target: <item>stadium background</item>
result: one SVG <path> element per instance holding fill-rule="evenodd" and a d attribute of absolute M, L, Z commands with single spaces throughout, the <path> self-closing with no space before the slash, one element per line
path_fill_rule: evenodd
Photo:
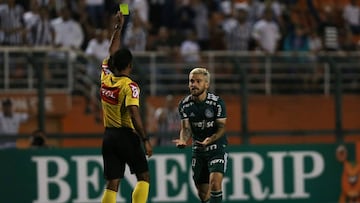
<path fill-rule="evenodd" d="M 295 52 L 280 49 L 274 54 L 267 54 L 253 50 L 229 51 L 210 47 L 199 52 L 201 60 L 195 64 L 207 67 L 213 75 L 211 90 L 225 98 L 228 110 L 228 133 L 231 158 L 225 186 L 225 202 L 334 202 L 338 202 L 343 190 L 350 190 L 345 186 L 347 177 L 342 175 L 348 170 L 359 176 L 359 167 L 350 168 L 337 157 L 339 146 L 345 144 L 348 151 L 347 161 L 356 163 L 360 157 L 358 144 L 360 129 L 359 117 L 360 113 L 360 77 L 359 56 L 357 44 L 358 35 L 352 34 L 352 42 L 356 48 L 349 51 L 342 47 L 337 50 L 321 50 L 316 53 L 318 60 L 310 60 L 314 55 L 311 51 Z M 100 114 L 96 106 L 96 77 L 86 74 L 87 65 L 93 60 L 82 49 L 74 50 L 64 47 L 60 49 L 20 44 L 0 46 L 1 88 L 0 99 L 11 98 L 16 112 L 35 110 L 36 116 L 20 127 L 19 136 L 1 135 L 0 139 L 17 139 L 17 149 L 1 149 L 0 154 L 2 165 L 1 182 L 2 200 L 8 202 L 98 202 L 104 183 L 101 174 L 102 168 L 99 153 L 101 143 L 102 125 L 98 118 Z M 156 137 L 156 132 L 152 130 L 153 110 L 164 105 L 166 94 L 173 94 L 177 100 L 187 93 L 187 72 L 194 64 L 186 62 L 176 55 L 168 59 L 165 52 L 150 50 L 134 51 L 135 61 L 135 78 L 142 88 L 142 110 L 149 133 Z M 181 152 L 171 146 L 155 146 L 155 156 L 149 160 L 152 168 L 152 185 L 149 202 L 196 202 L 196 197 L 190 180 L 189 151 Z M 299 21 L 310 28 L 316 25 L 313 21 L 306 1 L 278 1 L 292 9 L 290 15 L 293 23 Z M 329 8 L 338 15 L 337 21 L 340 30 L 346 26 L 340 19 L 343 8 L 349 1 L 312 1 L 320 13 Z M 37 128 L 45 129 L 50 149 L 29 149 L 30 132 Z M 128 175 L 121 187 L 119 202 L 127 202 L 133 181 Z M 115 9 L 118 2 L 106 1 L 109 13 Z M 156 40 L 156 32 L 151 30 L 147 41 Z M 63 53 L 63 57 L 53 58 L 52 52 Z M 18 1 L 25 9 L 30 7 L 26 2 Z M 360 188 L 354 187 L 358 183 L 348 186 L 360 193 Z M 20 190 L 24 191 L 23 196 L 15 195 Z M 203 1 L 211 5 L 218 1 Z M 76 60 L 72 57 L 74 53 L 78 56 Z M 49 71 L 52 77 L 47 78 Z"/>

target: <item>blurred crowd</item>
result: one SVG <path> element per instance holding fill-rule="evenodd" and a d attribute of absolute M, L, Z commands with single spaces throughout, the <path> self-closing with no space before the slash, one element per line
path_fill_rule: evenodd
<path fill-rule="evenodd" d="M 144 51 L 151 50 L 172 53 L 181 58 L 186 62 L 197 62 L 201 60 L 196 53 L 203 50 L 226 50 L 237 51 L 258 50 L 268 53 L 273 53 L 277 51 L 313 51 L 326 50 L 331 51 L 346 50 L 357 50 L 359 46 L 358 41 L 360 30 L 360 9 L 358 0 L 192 0 L 1 0 L 0 5 L 0 44 L 10 46 L 45 46 L 64 47 L 81 50 L 94 57 L 101 59 L 107 51 L 109 36 L 113 28 L 113 15 L 119 8 L 119 3 L 128 3 L 130 8 L 130 16 L 126 18 L 126 28 L 124 34 L 123 45 L 134 51 Z"/>

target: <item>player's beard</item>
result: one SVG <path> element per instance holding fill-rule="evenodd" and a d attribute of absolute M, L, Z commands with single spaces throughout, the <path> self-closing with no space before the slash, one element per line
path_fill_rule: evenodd
<path fill-rule="evenodd" d="M 192 88 L 194 89 L 190 89 L 190 91 L 191 95 L 197 97 L 204 93 L 205 92 L 205 88 Z"/>

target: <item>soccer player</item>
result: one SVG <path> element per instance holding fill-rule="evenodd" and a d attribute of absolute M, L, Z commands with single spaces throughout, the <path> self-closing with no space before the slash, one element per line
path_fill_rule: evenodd
<path fill-rule="evenodd" d="M 121 31 L 124 21 L 124 17 L 119 11 L 116 16 L 117 20 L 111 39 L 109 50 L 110 56 L 108 60 L 104 60 L 102 67 L 101 80 L 101 88 L 100 90 L 104 124 L 105 129 L 102 147 L 102 152 L 104 167 L 104 176 L 106 180 L 106 188 L 102 197 L 102 203 L 116 203 L 116 194 L 119 188 L 120 180 L 124 177 L 125 165 L 129 166 L 131 173 L 136 175 L 137 183 L 132 193 L 132 203 L 144 203 L 147 201 L 149 189 L 149 181 L 150 177 L 146 155 L 152 156 L 152 147 L 146 134 L 141 119 L 139 111 L 139 100 L 140 90 L 137 84 L 131 80 L 130 75 L 132 68 L 132 53 L 127 49 L 120 49 L 120 44 Z M 142 147 L 143 145 L 145 149 L 145 154 Z"/>
<path fill-rule="evenodd" d="M 199 197 L 202 203 L 222 203 L 222 182 L 226 167 L 227 161 L 227 151 L 226 153 L 227 140 L 225 135 L 226 113 L 225 103 L 220 97 L 208 92 L 210 80 L 210 74 L 206 68 L 194 68 L 189 75 L 189 89 L 191 94 L 183 98 L 179 104 L 179 111 L 181 118 L 181 127 L 179 139 L 172 140 L 178 148 L 184 148 L 187 144 L 190 137 L 192 137 L 192 161 L 193 179 L 197 189 Z"/>

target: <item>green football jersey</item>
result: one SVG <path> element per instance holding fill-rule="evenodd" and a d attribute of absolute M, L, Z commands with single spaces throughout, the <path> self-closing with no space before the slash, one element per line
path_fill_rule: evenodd
<path fill-rule="evenodd" d="M 192 99 L 192 95 L 189 95 L 182 99 L 179 104 L 179 111 L 181 119 L 188 119 L 190 123 L 192 133 L 193 145 L 193 150 L 200 147 L 196 145 L 196 141 L 202 141 L 206 138 L 212 136 L 216 132 L 218 128 L 216 120 L 222 118 L 226 118 L 226 107 L 224 101 L 220 97 L 208 92 L 205 100 L 201 102 L 197 102 Z M 216 149 L 224 148 L 227 144 L 227 139 L 225 135 L 219 139 L 215 142 L 216 146 Z"/>

